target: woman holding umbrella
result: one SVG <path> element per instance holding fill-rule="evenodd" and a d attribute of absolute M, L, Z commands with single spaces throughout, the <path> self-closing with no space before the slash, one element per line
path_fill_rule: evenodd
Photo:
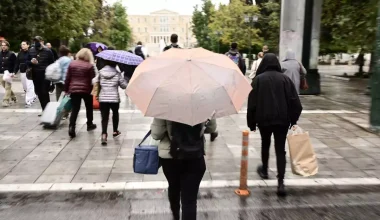
<path fill-rule="evenodd" d="M 238 113 L 251 89 L 248 81 L 243 75 L 237 66 L 226 56 L 214 53 L 201 48 L 187 50 L 173 48 L 155 57 L 144 61 L 136 70 L 127 89 L 128 95 L 145 116 L 155 117 L 151 127 L 152 138 L 160 141 L 158 148 L 160 160 L 169 186 L 168 193 L 172 213 L 175 220 L 180 220 L 180 207 L 182 202 L 182 220 L 196 220 L 197 212 L 197 196 L 202 178 L 206 169 L 205 158 L 205 144 L 204 133 L 214 133 L 216 129 L 215 120 L 207 120 Z"/>
<path fill-rule="evenodd" d="M 117 63 L 112 61 L 104 60 L 105 66 L 99 71 L 99 75 L 93 80 L 101 86 L 95 86 L 96 89 L 100 87 L 100 91 L 95 91 L 96 94 L 98 94 L 98 99 L 100 104 L 100 108 L 102 120 L 102 134 L 101 141 L 102 145 L 106 145 L 108 136 L 107 130 L 110 110 L 112 110 L 113 130 L 113 137 L 115 138 L 121 135 L 121 133 L 118 129 L 119 119 L 119 114 L 120 98 L 118 88 L 126 89 L 127 84 L 120 72 L 116 70 Z"/>

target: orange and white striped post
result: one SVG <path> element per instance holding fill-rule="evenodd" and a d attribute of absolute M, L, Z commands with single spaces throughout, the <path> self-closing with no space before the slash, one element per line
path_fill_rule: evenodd
<path fill-rule="evenodd" d="M 235 193 L 240 196 L 248 196 L 250 195 L 250 191 L 248 189 L 247 182 L 248 176 L 247 178 L 248 168 L 248 156 L 249 136 L 249 131 L 246 130 L 242 132 L 242 154 L 241 161 L 240 180 L 240 185 L 239 189 L 235 190 Z"/>

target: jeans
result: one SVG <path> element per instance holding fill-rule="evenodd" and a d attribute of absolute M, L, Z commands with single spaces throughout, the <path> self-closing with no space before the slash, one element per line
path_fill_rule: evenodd
<path fill-rule="evenodd" d="M 260 134 L 261 134 L 262 144 L 261 154 L 262 158 L 263 170 L 267 171 L 268 167 L 269 153 L 271 143 L 271 139 L 272 133 L 274 134 L 275 146 L 276 157 L 278 176 L 277 175 L 278 180 L 283 180 L 285 176 L 286 160 L 286 153 L 285 149 L 286 137 L 288 132 L 289 126 L 276 125 L 270 126 L 259 126 Z"/>
<path fill-rule="evenodd" d="M 100 108 L 102 120 L 102 134 L 107 134 L 108 121 L 109 119 L 110 110 L 112 110 L 113 130 L 115 132 L 119 131 L 118 130 L 119 118 L 119 112 L 118 112 L 120 104 L 118 103 L 100 102 Z"/>
<path fill-rule="evenodd" d="M 56 94 L 56 100 L 59 101 L 59 99 L 64 89 L 64 84 L 62 83 L 57 83 L 55 84 Z"/>
<path fill-rule="evenodd" d="M 180 200 L 182 205 L 182 220 L 196 220 L 197 214 L 197 197 L 200 183 L 206 170 L 206 166 L 204 157 L 196 160 L 185 160 L 163 159 L 161 157 L 160 161 L 162 165 L 164 174 L 169 184 L 168 193 L 169 200 L 171 209 L 175 220 L 179 220 L 180 214 Z"/>
<path fill-rule="evenodd" d="M 86 110 L 87 121 L 87 125 L 92 125 L 93 123 L 93 98 L 91 94 L 81 93 L 73 93 L 69 96 L 71 97 L 72 107 L 72 112 L 70 118 L 70 126 L 74 126 L 75 127 L 76 122 L 81 105 L 81 100 L 83 99 L 85 104 Z"/>
<path fill-rule="evenodd" d="M 44 110 L 46 106 L 50 101 L 50 97 L 49 92 L 51 82 L 39 77 L 40 78 L 34 78 L 33 81 L 34 85 L 35 93 L 38 97 L 42 108 L 42 110 Z"/>

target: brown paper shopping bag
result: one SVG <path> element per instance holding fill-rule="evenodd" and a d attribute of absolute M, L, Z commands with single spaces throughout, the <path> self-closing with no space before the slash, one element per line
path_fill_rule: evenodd
<path fill-rule="evenodd" d="M 317 158 L 311 143 L 310 138 L 308 132 L 304 132 L 298 125 L 296 129 L 292 129 L 290 133 L 287 137 L 289 147 L 291 166 L 293 174 L 300 175 L 304 177 L 312 176 L 318 174 L 318 167 Z"/>

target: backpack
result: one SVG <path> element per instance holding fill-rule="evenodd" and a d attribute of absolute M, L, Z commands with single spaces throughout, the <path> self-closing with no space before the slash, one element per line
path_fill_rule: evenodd
<path fill-rule="evenodd" d="M 227 55 L 234 63 L 240 67 L 240 54 L 238 53 L 235 55 L 231 55 L 233 54 L 228 53 L 228 55 Z"/>
<path fill-rule="evenodd" d="M 188 125 L 176 122 L 172 122 L 171 136 L 172 136 L 170 148 L 170 154 L 174 159 L 189 160 L 194 159 L 198 159 L 204 156 L 204 146 L 205 141 L 203 131 L 204 125 L 200 124 L 193 126 Z"/>
<path fill-rule="evenodd" d="M 58 61 L 57 61 L 52 64 L 49 65 L 46 69 L 45 76 L 46 80 L 54 82 L 61 80 L 62 76 L 60 64 Z"/>

